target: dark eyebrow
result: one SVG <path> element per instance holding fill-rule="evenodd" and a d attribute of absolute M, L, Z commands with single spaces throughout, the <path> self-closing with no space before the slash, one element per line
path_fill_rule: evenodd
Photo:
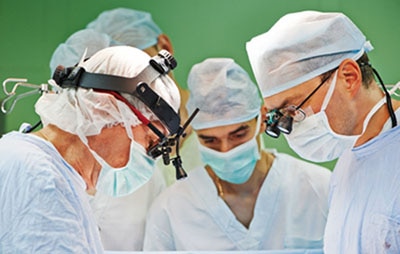
<path fill-rule="evenodd" d="M 228 133 L 230 135 L 236 134 L 237 132 L 241 132 L 240 131 L 249 129 L 249 125 L 241 125 L 241 126 L 237 128 L 237 129 L 233 131 Z"/>
<path fill-rule="evenodd" d="M 242 125 L 237 128 L 237 129 L 232 131 L 228 133 L 228 135 L 232 135 L 237 133 L 241 131 L 249 129 L 249 125 Z M 209 136 L 201 134 L 199 134 L 198 137 L 202 139 L 207 139 L 216 138 L 213 136 Z"/>
<path fill-rule="evenodd" d="M 198 138 L 203 139 L 209 139 L 214 138 L 216 137 L 204 135 L 202 134 L 198 134 Z"/>

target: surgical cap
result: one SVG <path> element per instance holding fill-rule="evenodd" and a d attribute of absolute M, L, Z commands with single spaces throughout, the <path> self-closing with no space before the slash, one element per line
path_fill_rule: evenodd
<path fill-rule="evenodd" d="M 56 49 L 53 54 L 50 62 L 51 76 L 59 64 L 67 67 L 73 66 L 78 63 L 86 50 L 86 57 L 91 57 L 93 54 L 102 49 L 115 44 L 112 40 L 107 34 L 99 33 L 92 29 L 84 29 L 78 31 L 73 34 L 67 39 L 65 43 L 61 43 Z"/>
<path fill-rule="evenodd" d="M 124 8 L 119 8 L 102 12 L 96 19 L 88 24 L 87 27 L 108 35 L 115 41 L 121 44 L 135 47 L 143 50 L 156 44 L 158 37 L 162 32 L 152 19 L 151 14 L 146 12 Z"/>
<path fill-rule="evenodd" d="M 193 128 L 197 130 L 202 129 L 239 123 L 247 121 L 257 116 L 260 112 L 262 101 L 257 87 L 251 80 L 246 71 L 231 59 L 227 58 L 209 58 L 200 63 L 194 65 L 191 69 L 188 78 L 188 87 L 190 92 L 190 96 L 186 106 L 189 112 L 193 112 L 197 107 L 200 110 L 191 123 Z"/>
<path fill-rule="evenodd" d="M 81 136 L 98 135 L 104 127 L 109 127 L 114 125 L 121 124 L 127 127 L 137 125 L 141 123 L 137 117 L 127 105 L 108 93 L 96 92 L 91 89 L 77 88 L 79 89 L 69 88 L 62 90 L 60 94 L 50 93 L 46 93 L 41 96 L 35 106 L 36 110 L 44 125 L 53 124 L 66 131 Z M 103 49 L 94 54 L 90 59 L 80 64 L 87 72 L 126 77 L 135 77 L 149 64 L 150 56 L 136 48 L 128 46 L 115 46 Z M 158 94 L 178 113 L 180 102 L 179 90 L 176 85 L 168 75 L 163 75 L 153 81 L 149 86 Z M 143 103 L 133 95 L 122 93 L 125 98 L 146 117 L 151 120 L 158 120 L 154 113 Z"/>
<path fill-rule="evenodd" d="M 373 49 L 372 46 L 363 34 L 348 17 L 341 13 L 326 13 L 314 11 L 305 11 L 301 12 L 288 14 L 284 16 L 268 31 L 251 39 L 246 45 L 248 56 L 257 82 L 264 97 L 268 97 L 286 90 L 298 85 L 339 66 L 344 59 L 350 58 L 356 60 L 364 53 Z"/>

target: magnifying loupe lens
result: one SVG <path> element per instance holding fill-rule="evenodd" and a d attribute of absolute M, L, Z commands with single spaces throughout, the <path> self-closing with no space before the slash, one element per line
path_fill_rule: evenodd
<path fill-rule="evenodd" d="M 282 117 L 281 117 L 277 125 L 277 129 L 278 127 L 280 131 L 286 134 L 290 134 L 291 130 L 292 132 L 292 128 L 293 118 L 291 116 L 287 115 Z"/>
<path fill-rule="evenodd" d="M 268 125 L 265 132 L 270 136 L 274 138 L 275 138 L 279 137 L 280 133 L 280 129 L 275 125 Z"/>

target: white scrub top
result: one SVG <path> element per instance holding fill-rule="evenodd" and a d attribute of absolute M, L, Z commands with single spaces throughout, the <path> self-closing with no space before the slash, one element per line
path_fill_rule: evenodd
<path fill-rule="evenodd" d="M 348 254 L 359 253 L 400 253 L 400 158 L 399 154 L 400 148 L 400 125 L 381 134 L 363 145 L 348 151 L 340 157 L 336 165 L 332 176 L 330 196 L 330 208 L 325 235 L 325 244 L 324 251 L 328 254 L 344 253 Z M 400 119 L 400 111 L 396 112 L 398 122 Z"/>
<path fill-rule="evenodd" d="M 102 242 L 105 250 L 124 251 L 141 251 L 143 247 L 143 243 L 146 217 L 148 211 L 151 204 L 155 198 L 165 187 L 165 182 L 160 169 L 156 169 L 150 181 L 144 185 L 133 193 L 127 196 L 115 198 L 98 193 L 89 200 L 98 225 Z"/>
<path fill-rule="evenodd" d="M 259 193 L 255 206 L 253 219 L 248 230 L 239 222 L 226 204 L 218 195 L 215 185 L 203 167 L 198 168 L 190 172 L 188 178 L 182 181 L 178 181 L 163 192 L 152 205 L 148 218 L 144 246 L 144 250 L 152 251 L 156 250 L 163 251 L 176 250 L 180 251 L 195 250 L 199 251 L 222 250 L 261 250 L 291 248 L 322 248 L 324 230 L 328 209 L 328 191 L 330 171 L 317 165 L 302 161 L 288 155 L 277 153 L 276 157 Z"/>
<path fill-rule="evenodd" d="M 86 192 L 86 185 L 81 177 L 60 155 L 52 144 L 33 135 L 12 132 L 0 138 L 0 253 L 103 253 L 100 237 L 91 210 Z"/>

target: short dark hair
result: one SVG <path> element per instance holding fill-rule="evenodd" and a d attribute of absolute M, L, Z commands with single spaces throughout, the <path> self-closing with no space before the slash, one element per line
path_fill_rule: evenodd
<path fill-rule="evenodd" d="M 365 53 L 356 61 L 359 66 L 361 70 L 362 78 L 362 83 L 367 89 L 374 78 L 374 74 L 371 64 L 370 66 L 368 55 Z M 326 72 L 321 75 L 321 80 L 327 79 L 330 76 L 336 71 L 337 67 L 333 69 Z"/>

